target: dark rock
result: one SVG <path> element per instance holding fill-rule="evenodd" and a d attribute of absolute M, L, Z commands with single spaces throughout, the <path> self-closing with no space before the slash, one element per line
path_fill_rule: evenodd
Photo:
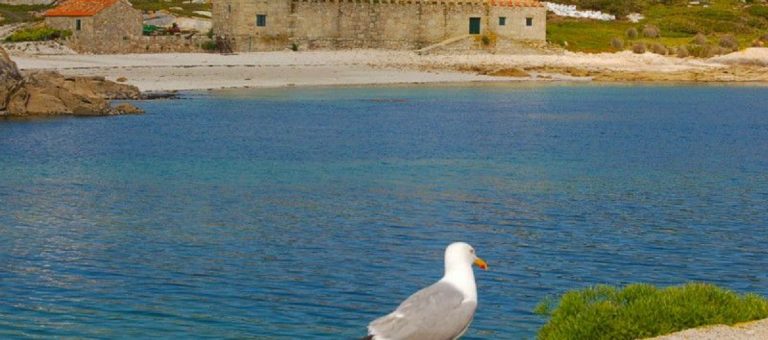
<path fill-rule="evenodd" d="M 178 92 L 176 91 L 161 91 L 159 92 L 146 92 L 142 94 L 140 99 L 146 100 L 169 99 L 178 99 Z"/>

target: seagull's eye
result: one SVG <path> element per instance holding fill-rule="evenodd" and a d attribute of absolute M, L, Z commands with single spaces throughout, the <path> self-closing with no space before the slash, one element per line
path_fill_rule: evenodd
<path fill-rule="evenodd" d="M 475 250 L 474 249 L 470 249 L 470 253 L 473 254 L 475 253 Z"/>

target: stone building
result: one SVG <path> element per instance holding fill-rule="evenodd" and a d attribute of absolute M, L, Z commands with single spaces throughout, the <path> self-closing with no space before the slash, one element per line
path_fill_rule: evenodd
<path fill-rule="evenodd" d="M 94 53 L 111 53 L 124 52 L 126 44 L 142 36 L 143 19 L 140 11 L 133 8 L 130 2 L 126 0 L 67 0 L 44 13 L 46 25 L 52 28 L 72 31 L 72 35 L 67 43 L 76 50 Z"/>
<path fill-rule="evenodd" d="M 213 33 L 228 40 L 235 51 L 277 50 L 291 48 L 310 49 L 375 48 L 398 49 L 418 49 L 443 42 L 475 37 L 487 44 L 500 40 L 522 40 L 543 42 L 546 38 L 546 8 L 536 0 L 214 0 L 213 5 Z"/>

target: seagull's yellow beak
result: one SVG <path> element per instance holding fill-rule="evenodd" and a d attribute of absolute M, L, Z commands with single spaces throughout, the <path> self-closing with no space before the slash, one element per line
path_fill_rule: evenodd
<path fill-rule="evenodd" d="M 480 258 L 476 258 L 476 259 L 474 262 L 475 265 L 484 270 L 488 270 L 488 266 L 486 262 L 482 259 Z"/>

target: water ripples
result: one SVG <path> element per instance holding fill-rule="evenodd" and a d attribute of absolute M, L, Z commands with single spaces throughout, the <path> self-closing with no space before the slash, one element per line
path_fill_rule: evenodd
<path fill-rule="evenodd" d="M 532 338 L 543 321 L 531 311 L 542 298 L 596 283 L 620 284 L 643 282 L 665 285 L 697 280 L 716 283 L 741 291 L 768 294 L 768 276 L 764 273 L 768 190 L 768 117 L 755 110 L 740 109 L 740 103 L 766 107 L 764 88 L 737 87 L 471 86 L 439 88 L 368 88 L 268 90 L 195 96 L 187 100 L 140 103 L 150 114 L 102 119 L 58 119 L 0 124 L 0 337 L 51 337 L 342 338 L 364 335 L 366 323 L 394 308 L 400 300 L 442 275 L 442 248 L 454 240 L 469 240 L 490 263 L 491 271 L 479 273 L 480 309 L 467 338 Z M 661 100 L 657 107 L 643 104 Z"/>

